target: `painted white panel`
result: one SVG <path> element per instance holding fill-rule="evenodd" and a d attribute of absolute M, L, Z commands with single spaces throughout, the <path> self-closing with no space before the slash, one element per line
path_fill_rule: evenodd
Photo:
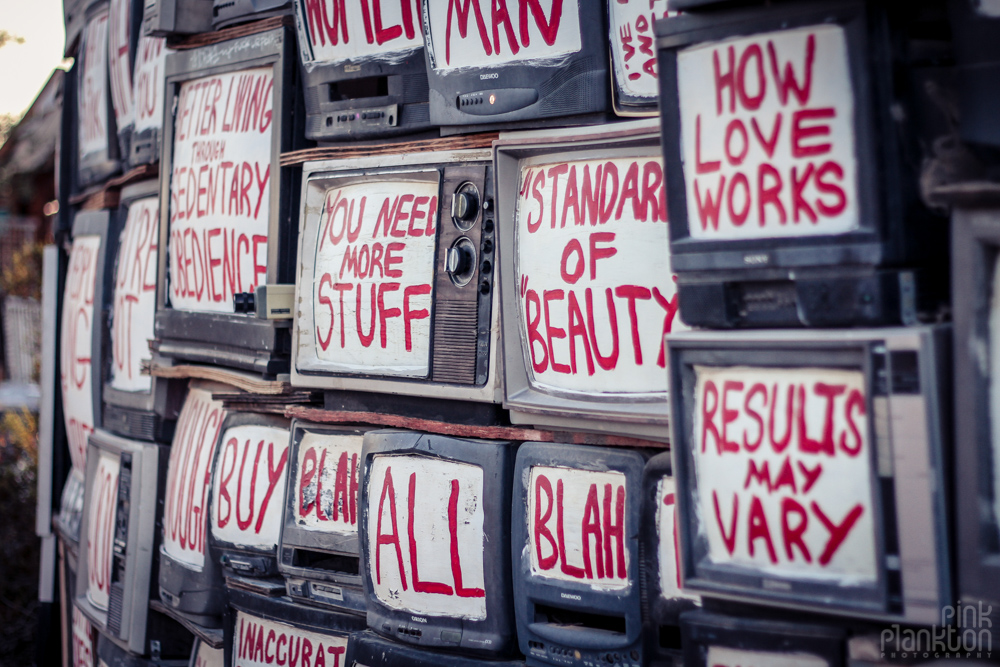
<path fill-rule="evenodd" d="M 295 517 L 297 524 L 308 529 L 345 535 L 357 535 L 357 504 L 360 464 L 363 435 L 327 435 L 315 433 L 305 433 L 298 448 L 297 474 L 294 484 L 296 502 Z"/>
<path fill-rule="evenodd" d="M 320 633 L 294 627 L 290 625 L 257 617 L 242 611 L 238 611 L 235 626 L 233 653 L 234 658 L 233 667 L 255 667 L 277 665 L 325 665 L 329 667 L 343 667 L 348 635 Z"/>
<path fill-rule="evenodd" d="M 430 29 L 428 46 L 431 50 L 432 64 L 436 70 L 447 71 L 469 67 L 487 68 L 517 62 L 557 59 L 577 53 L 581 48 L 581 40 L 579 0 L 539 0 L 497 3 L 493 0 L 450 0 L 428 3 L 428 14 L 425 19 Z"/>
<path fill-rule="evenodd" d="M 743 650 L 717 646 L 708 646 L 706 664 L 716 667 L 829 667 L 829 662 L 815 655 L 801 652 L 791 652 L 785 653 Z"/>
<path fill-rule="evenodd" d="M 456 617 L 477 620 L 487 618 L 484 576 L 485 542 L 484 526 L 483 470 L 478 466 L 413 455 L 396 456 L 380 455 L 373 459 L 368 478 L 368 502 L 367 559 L 376 597 L 388 607 L 422 615 Z"/>
<path fill-rule="evenodd" d="M 305 369 L 415 377 L 425 377 L 429 374 L 431 321 L 438 208 L 438 172 L 428 171 L 357 182 L 328 190 L 315 227 L 316 253 L 305 325 L 300 327 L 299 367 Z"/>
<path fill-rule="evenodd" d="M 118 494 L 118 487 L 120 464 L 118 455 L 101 452 L 96 468 L 95 477 L 91 480 L 87 537 L 88 561 L 88 572 L 87 599 L 98 609 L 107 611 L 109 600 L 112 555 Z"/>
<path fill-rule="evenodd" d="M 643 157 L 547 162 L 530 161 L 522 164 L 516 211 L 516 285 L 522 350 L 527 368 L 536 386 L 581 394 L 624 394 L 667 393 L 663 333 L 686 329 L 677 316 L 676 285 L 670 266 L 666 200 L 662 164 L 658 155 Z"/>
<path fill-rule="evenodd" d="M 389 61 L 400 60 L 414 50 L 423 46 L 420 0 L 383 0 L 372 3 L 368 0 L 297 0 L 297 25 L 302 45 L 308 42 L 312 49 L 312 58 L 304 57 L 303 62 L 339 63 L 348 60 L 360 60 L 375 57 Z"/>
<path fill-rule="evenodd" d="M 748 239 L 842 234 L 860 228 L 854 119 L 855 107 L 844 28 L 832 24 L 766 33 L 691 47 L 678 53 L 678 88 L 680 97 L 682 158 L 684 165 L 689 234 L 696 239 Z"/>
<path fill-rule="evenodd" d="M 199 642 L 193 667 L 224 667 L 224 650 L 212 648 L 204 642 Z"/>
<path fill-rule="evenodd" d="M 205 534 L 207 522 L 210 472 L 219 434 L 226 414 L 221 401 L 214 401 L 209 391 L 193 385 L 186 398 L 177 422 L 170 453 L 164 511 L 163 549 L 169 557 L 199 571 L 204 567 L 206 548 Z"/>
<path fill-rule="evenodd" d="M 772 578 L 835 581 L 845 585 L 872 584 L 876 579 L 875 508 L 872 491 L 875 479 L 872 469 L 865 380 L 861 371 L 820 368 L 766 368 L 742 366 L 723 368 L 695 366 L 696 378 L 692 442 L 698 486 L 696 502 L 700 531 L 707 536 L 710 561 L 742 567 Z"/>
<path fill-rule="evenodd" d="M 95 648 L 93 642 L 93 628 L 86 616 L 73 604 L 72 611 L 72 663 L 71 667 L 93 667 L 95 663 Z"/>
<path fill-rule="evenodd" d="M 274 91 L 271 66 L 215 75 L 185 82 L 180 87 L 175 121 L 172 171 L 170 180 L 169 295 L 173 309 L 204 312 L 234 313 L 233 293 L 250 291 L 266 282 L 271 180 L 279 175 L 271 174 L 272 120 Z"/>
<path fill-rule="evenodd" d="M 622 472 L 599 472 L 561 467 L 532 466 L 530 470 L 527 511 L 529 545 L 532 575 L 576 583 L 586 583 L 599 590 L 624 590 L 629 588 L 628 569 L 631 558 L 626 541 L 636 528 L 626 525 L 628 505 L 626 478 Z"/>
<path fill-rule="evenodd" d="M 72 465 L 84 475 L 86 470 L 87 439 L 94 429 L 94 411 L 92 385 L 94 379 L 92 358 L 91 360 L 94 322 L 94 299 L 99 255 L 102 239 L 97 235 L 87 235 L 74 238 L 65 284 L 61 326 L 60 353 L 61 358 L 60 371 L 64 416 Z"/>
<path fill-rule="evenodd" d="M 681 569 L 679 553 L 679 542 L 677 518 L 677 504 L 676 483 L 673 477 L 664 476 L 657 483 L 656 503 L 657 556 L 659 567 L 658 578 L 662 597 L 667 600 L 682 598 L 700 601 L 700 596 L 684 592 L 681 587 Z"/>
<path fill-rule="evenodd" d="M 675 15 L 680 12 L 667 10 L 667 0 L 608 0 L 611 33 L 610 37 L 612 62 L 618 84 L 626 94 L 656 100 L 659 94 L 654 24 L 656 20 Z"/>
<path fill-rule="evenodd" d="M 280 533 L 283 500 L 285 496 L 289 433 L 287 429 L 249 425 L 233 427 L 225 431 L 221 440 L 217 464 L 213 474 L 213 496 L 211 524 L 213 538 L 222 542 L 264 551 L 276 551 Z"/>
<path fill-rule="evenodd" d="M 131 15 L 131 0 L 111 0 L 108 23 L 108 54 L 109 74 L 113 108 L 115 113 L 118 131 L 135 123 L 132 72 L 132 63 L 130 59 Z"/>
<path fill-rule="evenodd" d="M 107 97 L 108 91 L 108 14 L 105 12 L 94 18 L 88 23 L 84 36 L 82 69 L 78 103 L 78 149 L 80 158 L 96 152 L 107 150 L 109 146 Z"/>
<path fill-rule="evenodd" d="M 165 38 L 141 36 L 139 42 L 135 61 L 134 78 L 135 131 L 139 132 L 152 128 L 163 128 L 163 103 L 165 92 L 165 57 L 174 50 L 167 48 Z"/>
<path fill-rule="evenodd" d="M 152 385 L 152 377 L 141 373 L 142 362 L 151 358 L 148 342 L 154 338 L 158 260 L 159 222 L 159 200 L 157 195 L 135 201 L 130 205 L 126 222 L 120 236 L 113 297 L 111 386 L 122 391 L 149 391 Z"/>

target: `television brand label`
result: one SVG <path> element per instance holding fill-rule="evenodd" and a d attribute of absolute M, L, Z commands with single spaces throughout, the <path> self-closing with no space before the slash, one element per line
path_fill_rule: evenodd
<path fill-rule="evenodd" d="M 175 119 L 170 193 L 169 294 L 173 309 L 192 311 L 234 313 L 233 294 L 250 291 L 267 280 L 271 179 L 271 170 L 274 90 L 271 66 L 214 75 L 181 84 Z"/>
<path fill-rule="evenodd" d="M 76 236 L 73 243 L 66 279 L 62 314 L 60 348 L 60 379 L 68 444 L 73 467 L 85 475 L 86 467 L 87 440 L 94 427 L 92 343 L 93 339 L 94 309 L 97 269 L 102 240 L 99 235 Z"/>
<path fill-rule="evenodd" d="M 424 17 L 429 33 L 432 66 L 438 71 L 474 67 L 491 67 L 513 63 L 527 63 L 534 60 L 553 60 L 577 53 L 581 50 L 580 0 L 534 0 L 530 2 L 502 3 L 499 10 L 491 0 L 449 0 L 426 3 L 427 11 Z"/>
<path fill-rule="evenodd" d="M 664 476 L 657 483 L 656 505 L 657 557 L 659 568 L 658 574 L 661 597 L 667 600 L 683 599 L 700 600 L 700 596 L 682 592 L 677 515 L 677 505 L 676 482 L 672 476 Z"/>
<path fill-rule="evenodd" d="M 312 326 L 300 326 L 300 368 L 409 377 L 427 377 L 430 369 L 430 346 L 438 207 L 438 172 L 426 172 L 385 180 L 373 178 L 327 190 L 316 224 L 315 261 L 311 287 Z"/>
<path fill-rule="evenodd" d="M 825 25 L 762 34 L 691 47 L 680 51 L 677 61 L 681 122 L 681 144 L 690 237 L 697 239 L 730 240 L 843 234 L 860 228 L 854 122 L 855 107 L 844 28 Z"/>
<path fill-rule="evenodd" d="M 589 394 L 666 393 L 667 387 L 663 334 L 684 328 L 677 314 L 676 286 L 670 268 L 666 199 L 662 166 L 658 156 L 522 164 L 516 212 L 516 283 L 522 350 L 535 384 L 552 389 Z"/>
<path fill-rule="evenodd" d="M 838 581 L 844 585 L 870 585 L 877 581 L 874 488 L 876 482 L 871 463 L 866 387 L 863 372 L 822 368 L 781 369 L 743 366 L 727 368 L 695 366 L 696 377 L 692 442 L 697 486 L 695 502 L 699 534 L 707 536 L 709 561 L 734 566 L 780 580 Z"/>
<path fill-rule="evenodd" d="M 485 537 L 484 526 L 483 470 L 477 466 L 417 456 L 374 456 L 368 478 L 368 503 L 367 558 L 373 590 L 379 601 L 388 607 L 426 616 L 444 616 L 480 620 L 487 618 L 484 572 Z"/>
<path fill-rule="evenodd" d="M 142 361 L 150 358 L 149 341 L 154 338 L 158 260 L 159 220 L 159 200 L 157 195 L 132 202 L 128 210 L 128 216 L 120 237 L 114 287 L 114 298 L 112 328 L 112 353 L 111 386 L 119 390 L 133 392 L 148 392 L 152 385 L 152 377 L 141 373 Z"/>
<path fill-rule="evenodd" d="M 224 649 L 215 649 L 204 642 L 199 642 L 194 664 L 193 667 L 224 667 Z"/>
<path fill-rule="evenodd" d="M 205 535 L 207 522 L 208 494 L 211 469 L 220 430 L 226 415 L 221 402 L 213 400 L 210 392 L 195 386 L 190 389 L 178 419 L 170 453 L 165 499 L 163 544 L 165 552 L 172 559 L 200 571 L 204 568 L 206 550 Z"/>
<path fill-rule="evenodd" d="M 221 448 L 213 478 L 212 535 L 217 541 L 264 551 L 274 551 L 278 545 L 282 512 L 282 501 L 285 496 L 289 433 L 287 429 L 249 425 L 230 428 L 223 434 Z"/>
<path fill-rule="evenodd" d="M 81 612 L 77 606 L 72 604 L 72 667 L 93 667 L 95 655 L 93 638 L 94 634 L 93 627 L 85 615 Z"/>
<path fill-rule="evenodd" d="M 596 472 L 562 467 L 532 466 L 530 471 L 527 510 L 528 534 L 532 575 L 574 583 L 586 583 L 599 590 L 624 590 L 630 587 L 629 568 L 631 556 L 626 544 L 626 536 L 631 536 L 637 528 L 626 525 L 627 501 L 626 476 L 620 472 Z"/>
<path fill-rule="evenodd" d="M 314 433 L 306 433 L 300 442 L 294 488 L 296 493 L 295 516 L 297 525 L 314 530 L 349 535 L 357 535 L 357 504 L 360 460 L 363 437 L 359 435 L 325 435 Z"/>
<path fill-rule="evenodd" d="M 344 656 L 347 646 L 347 635 L 323 634 L 294 627 L 283 623 L 262 619 L 242 611 L 237 611 L 233 651 L 234 657 L 233 667 L 257 667 L 275 665 L 310 667 L 344 667 Z"/>
<path fill-rule="evenodd" d="M 118 495 L 118 487 L 120 463 L 117 455 L 101 453 L 97 463 L 95 476 L 91 483 L 92 496 L 90 500 L 87 536 L 88 562 L 88 577 L 87 598 L 94 607 L 104 611 L 108 610 L 111 572 L 111 560 L 114 543 L 114 534 Z"/>
<path fill-rule="evenodd" d="M 743 650 L 717 646 L 708 646 L 706 664 L 718 667 L 829 667 L 830 662 L 815 655 L 801 652 L 791 652 L 785 653 Z"/>
<path fill-rule="evenodd" d="M 91 20 L 88 24 L 84 35 L 82 73 L 78 103 L 78 149 L 81 160 L 92 154 L 107 150 L 109 146 L 107 97 L 108 93 L 108 14 L 105 12 Z"/>
<path fill-rule="evenodd" d="M 165 87 L 165 57 L 174 50 L 165 47 L 165 38 L 141 36 L 136 57 L 134 78 L 135 110 L 135 132 L 139 132 L 152 128 L 163 128 L 163 103 Z"/>
<path fill-rule="evenodd" d="M 655 100 L 659 94 L 654 24 L 656 20 L 669 16 L 678 15 L 678 11 L 667 11 L 667 0 L 617 0 L 608 3 L 611 32 L 610 36 L 612 59 L 617 84 L 625 94 Z"/>
<path fill-rule="evenodd" d="M 111 0 L 109 11 L 108 28 L 108 54 L 110 85 L 117 127 L 119 131 L 135 123 L 132 74 L 132 64 L 130 50 L 131 27 L 132 21 L 131 10 L 132 0 Z"/>
<path fill-rule="evenodd" d="M 312 58 L 306 58 L 304 62 L 338 63 L 343 61 L 373 58 L 400 60 L 414 50 L 424 46 L 420 22 L 420 0 L 393 0 L 371 3 L 367 0 L 300 0 L 298 4 L 300 38 L 312 46 Z"/>

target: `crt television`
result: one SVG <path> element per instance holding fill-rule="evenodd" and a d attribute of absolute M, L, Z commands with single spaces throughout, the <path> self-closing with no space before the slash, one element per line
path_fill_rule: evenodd
<path fill-rule="evenodd" d="M 639 450 L 525 442 L 517 454 L 511 527 L 517 638 L 528 665 L 565 665 L 581 667 L 604 662 L 631 667 L 645 665 L 641 596 L 639 531 L 642 502 L 642 474 L 648 455 Z"/>
<path fill-rule="evenodd" d="M 98 428 L 91 436 L 87 461 L 87 483 L 81 532 L 81 545 L 75 595 L 75 602 L 98 630 L 130 653 L 147 656 L 157 647 L 163 658 L 188 656 L 192 637 L 179 624 L 149 609 L 150 593 L 155 587 L 157 573 L 156 552 L 162 519 L 163 486 L 169 449 L 163 445 L 125 439 Z"/>
<path fill-rule="evenodd" d="M 296 303 L 298 309 L 293 336 L 292 384 L 296 386 L 355 393 L 361 404 L 371 392 L 401 395 L 383 408 L 391 411 L 422 397 L 448 399 L 436 408 L 444 420 L 463 419 L 493 407 L 476 408 L 471 405 L 500 403 L 500 380 L 495 358 L 498 343 L 495 282 L 496 224 L 492 169 L 489 150 L 440 150 L 308 163 L 303 168 Z M 376 410 L 378 397 L 369 397 L 367 409 Z"/>
<path fill-rule="evenodd" d="M 75 187 L 82 188 L 99 184 L 120 170 L 120 155 L 110 89 L 108 51 L 109 6 L 107 2 L 98 2 L 87 8 L 87 23 L 80 49 L 78 75 L 76 146 L 77 150 L 77 170 Z"/>
<path fill-rule="evenodd" d="M 650 459 L 644 468 L 642 486 L 642 520 L 640 536 L 640 572 L 643 591 L 643 616 L 647 624 L 652 626 L 646 634 L 645 654 L 649 665 L 656 667 L 672 667 L 682 656 L 680 615 L 702 605 L 699 595 L 682 590 L 677 513 L 677 497 L 676 482 L 672 474 L 671 452 L 661 452 Z"/>
<path fill-rule="evenodd" d="M 160 158 L 164 113 L 165 77 L 165 58 L 173 50 L 166 46 L 166 38 L 152 37 L 143 35 L 139 38 L 133 75 L 134 93 L 134 122 L 128 159 L 130 166 L 142 164 L 158 163 Z"/>
<path fill-rule="evenodd" d="M 953 602 L 948 527 L 949 505 L 946 465 L 949 460 L 950 329 L 948 325 L 880 329 L 688 333 L 667 338 L 672 415 L 671 447 L 674 455 L 683 585 L 706 596 L 737 599 L 756 604 L 887 621 L 932 624 L 940 621 L 941 609 Z"/>
<path fill-rule="evenodd" d="M 288 595 L 300 602 L 327 606 L 363 614 L 367 611 L 360 569 L 358 525 L 358 496 L 363 436 L 368 427 L 328 426 L 297 420 L 292 421 L 287 483 L 280 544 L 278 569 L 285 576 Z"/>
<path fill-rule="evenodd" d="M 370 629 L 397 642 L 481 656 L 506 656 L 515 652 L 516 646 L 511 590 L 510 537 L 510 512 L 516 444 L 502 441 L 466 440 L 415 432 L 371 431 L 364 436 L 360 501 L 361 567 L 368 607 L 367 622 Z"/>
<path fill-rule="evenodd" d="M 424 59 L 419 0 L 393 0 L 372 5 L 366 0 L 295 0 L 295 13 L 306 106 L 306 138 L 320 142 L 350 139 L 375 138 L 415 132 L 430 128 L 426 65 Z"/>
<path fill-rule="evenodd" d="M 105 359 L 107 380 L 103 390 L 103 428 L 121 435 L 146 440 L 169 442 L 184 395 L 184 381 L 153 377 L 143 373 L 143 365 L 151 360 L 150 343 L 154 336 L 159 243 L 159 183 L 154 180 L 128 185 L 122 189 L 118 214 L 120 231 L 114 272 L 107 276 L 112 279 L 111 296 L 110 354 Z"/>
<path fill-rule="evenodd" d="M 292 0 L 212 0 L 212 25 L 215 30 L 239 24 L 264 18 L 292 13 Z"/>
<path fill-rule="evenodd" d="M 505 391 L 504 405 L 511 411 L 511 422 L 569 430 L 594 430 L 664 441 L 667 436 L 667 415 L 664 334 L 683 328 L 677 315 L 676 284 L 671 274 L 666 197 L 657 122 L 651 119 L 595 127 L 503 134 L 495 146 Z"/>
<path fill-rule="evenodd" d="M 60 499 L 60 511 L 54 523 L 58 536 L 65 546 L 75 554 L 78 550 L 82 517 L 85 486 L 84 472 L 77 468 L 71 467 L 62 491 Z"/>
<path fill-rule="evenodd" d="M 514 122 L 555 123 L 573 122 L 566 117 L 602 113 L 609 108 L 609 95 L 606 9 L 603 2 L 592 0 L 561 0 L 508 3 L 501 9 L 487 0 L 454 1 L 422 0 L 422 11 L 431 121 L 441 126 L 496 125 Z"/>
<path fill-rule="evenodd" d="M 929 146 L 934 138 L 933 118 L 922 123 L 925 108 L 936 109 L 916 79 L 934 61 L 922 55 L 941 52 L 933 45 L 948 46 L 940 33 L 948 27 L 943 16 L 929 27 L 910 5 L 817 0 L 686 13 L 657 22 L 664 164 L 666 173 L 673 267 L 678 277 L 680 316 L 689 325 L 710 328 L 911 324 L 930 315 L 946 295 L 947 223 L 920 203 L 916 166 L 920 164 L 920 142 Z"/>
<path fill-rule="evenodd" d="M 73 237 L 64 290 L 60 337 L 60 376 L 63 412 L 73 468 L 81 472 L 86 471 L 87 437 L 101 422 L 104 359 L 108 356 L 110 342 L 106 325 L 113 265 L 117 235 L 116 217 L 112 211 L 106 209 L 97 211 L 81 211 L 76 214 L 73 227 Z"/>
<path fill-rule="evenodd" d="M 70 606 L 68 636 L 68 640 L 70 644 L 70 658 L 72 667 L 93 667 L 97 664 L 95 660 L 97 639 L 97 634 L 92 624 L 73 602 L 70 598 L 67 602 Z"/>
<path fill-rule="evenodd" d="M 190 659 L 186 667 L 225 667 L 225 654 L 223 648 L 213 648 L 203 641 L 199 639 L 195 639 Z"/>
<path fill-rule="evenodd" d="M 620 116 L 641 116 L 657 114 L 659 92 L 655 35 L 655 21 L 678 13 L 667 9 L 669 0 L 607 0 L 610 47 L 612 92 L 615 113 Z"/>
<path fill-rule="evenodd" d="M 252 292 L 259 285 L 293 282 L 296 225 L 291 221 L 298 192 L 292 169 L 280 168 L 280 152 L 291 149 L 300 105 L 296 104 L 295 40 L 292 29 L 280 28 L 168 55 L 165 106 L 175 111 L 166 114 L 162 146 L 161 192 L 160 279 L 156 328 L 160 354 L 172 358 L 248 370 L 271 376 L 288 370 L 290 320 L 262 319 L 235 311 L 234 295 Z"/>
<path fill-rule="evenodd" d="M 216 447 L 227 415 L 221 401 L 213 400 L 212 391 L 232 391 L 228 386 L 192 380 L 179 416 L 172 441 L 166 484 L 162 543 L 159 553 L 159 598 L 172 614 L 203 627 L 219 628 L 224 605 L 222 574 L 218 562 L 208 554 L 207 537 L 210 486 Z"/>
<path fill-rule="evenodd" d="M 75 56 L 79 45 L 79 41 L 85 29 L 85 11 L 90 0 L 63 0 L 63 7 L 65 36 L 63 56 L 67 58 Z"/>
<path fill-rule="evenodd" d="M 133 74 L 142 19 L 142 0 L 110 0 L 107 29 L 108 49 L 107 60 L 109 83 L 117 133 L 118 146 L 123 165 L 127 165 L 131 154 L 131 144 L 135 123 L 135 108 Z"/>
<path fill-rule="evenodd" d="M 189 667 L 189 659 L 178 657 L 171 659 L 161 659 L 160 655 L 147 657 L 131 653 L 117 644 L 104 634 L 98 633 L 96 644 L 97 667 Z"/>
<path fill-rule="evenodd" d="M 523 661 L 515 660 L 476 660 L 464 655 L 455 655 L 442 652 L 428 650 L 388 640 L 371 631 L 351 633 L 349 637 L 345 660 L 340 664 L 344 667 L 466 667 L 523 667 Z"/>
<path fill-rule="evenodd" d="M 212 0 L 144 0 L 144 11 L 142 31 L 144 35 L 160 37 L 181 36 L 212 32 Z"/>

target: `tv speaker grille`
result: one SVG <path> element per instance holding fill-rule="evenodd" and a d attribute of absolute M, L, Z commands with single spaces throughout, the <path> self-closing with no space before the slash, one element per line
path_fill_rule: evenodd
<path fill-rule="evenodd" d="M 107 619 L 107 626 L 110 633 L 116 637 L 120 636 L 123 613 L 123 600 L 124 592 L 122 584 L 118 583 L 112 583 L 110 588 L 109 597 L 109 605 Z"/>
<path fill-rule="evenodd" d="M 459 302 L 438 302 L 435 307 L 433 369 L 433 381 L 471 385 L 475 383 L 477 342 L 477 324 L 478 316 L 476 299 Z"/>

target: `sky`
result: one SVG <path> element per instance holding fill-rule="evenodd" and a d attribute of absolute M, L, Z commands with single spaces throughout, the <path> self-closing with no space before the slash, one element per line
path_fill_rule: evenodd
<path fill-rule="evenodd" d="M 0 0 L 0 28 L 25 39 L 24 45 L 8 42 L 0 51 L 0 114 L 17 114 L 27 110 L 48 79 L 53 69 L 61 65 L 64 39 L 62 0 Z"/>

